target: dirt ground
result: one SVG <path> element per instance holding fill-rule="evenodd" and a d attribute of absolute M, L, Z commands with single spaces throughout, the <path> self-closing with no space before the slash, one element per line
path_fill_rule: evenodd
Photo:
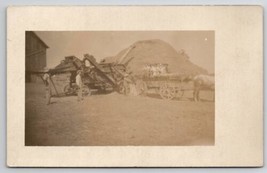
<path fill-rule="evenodd" d="M 76 96 L 52 98 L 52 105 L 45 105 L 45 90 L 43 84 L 26 83 L 26 90 L 25 135 L 25 145 L 30 146 L 123 146 L 127 145 L 140 146 L 177 146 L 200 145 L 214 145 L 215 137 L 215 104 L 211 101 L 213 93 L 210 91 L 204 91 L 200 93 L 200 97 L 204 99 L 202 102 L 192 102 L 192 92 L 187 92 L 182 100 L 173 100 L 169 101 L 163 100 L 154 95 L 144 97 L 140 96 L 125 96 L 114 92 L 107 94 L 95 94 L 84 98 L 84 101 L 78 102 Z"/>

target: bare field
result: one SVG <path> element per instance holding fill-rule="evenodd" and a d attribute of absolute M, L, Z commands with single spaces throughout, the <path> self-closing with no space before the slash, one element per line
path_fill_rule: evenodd
<path fill-rule="evenodd" d="M 167 101 L 157 97 L 125 96 L 114 92 L 109 94 L 93 95 L 84 98 L 84 101 L 78 102 L 76 96 L 52 98 L 52 105 L 45 105 L 45 92 L 43 84 L 28 84 L 27 82 L 26 87 L 25 135 L 25 146 L 124 146 L 128 145 L 139 146 L 177 146 L 200 145 L 214 145 L 215 139 L 215 104 L 211 101 L 213 93 L 209 91 L 203 92 L 199 95 L 206 101 L 200 102 L 191 102 L 192 93 L 188 92 L 184 94 L 184 99 Z"/>

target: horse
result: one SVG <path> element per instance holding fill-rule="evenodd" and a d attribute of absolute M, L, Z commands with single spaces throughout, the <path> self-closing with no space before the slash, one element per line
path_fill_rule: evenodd
<path fill-rule="evenodd" d="M 200 74 L 202 75 L 198 75 L 193 78 L 194 85 L 194 89 L 193 96 L 194 101 L 200 101 L 199 94 L 200 90 L 210 90 L 214 91 L 215 89 L 215 80 L 214 76 L 206 75 Z M 213 102 L 215 98 L 215 94 L 213 97 Z"/>

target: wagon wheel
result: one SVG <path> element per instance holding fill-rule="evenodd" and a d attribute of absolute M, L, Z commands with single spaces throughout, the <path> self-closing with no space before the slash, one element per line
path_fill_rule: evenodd
<path fill-rule="evenodd" d="M 165 83 L 166 84 L 161 85 L 159 91 L 161 97 L 166 100 L 170 100 L 174 98 L 176 95 L 176 91 L 174 87 L 167 86 L 169 85 Z"/>
<path fill-rule="evenodd" d="M 77 85 L 74 85 L 70 86 L 69 84 L 64 87 L 64 91 L 65 95 L 70 96 L 68 95 L 72 95 L 76 93 L 78 88 L 77 89 Z"/>
<path fill-rule="evenodd" d="M 82 95 L 85 96 L 90 96 L 92 94 L 91 89 L 87 86 L 83 86 L 82 91 Z"/>
<path fill-rule="evenodd" d="M 136 88 L 138 95 L 146 95 L 147 91 L 147 86 L 146 82 L 145 82 L 142 80 L 137 80 L 136 83 Z"/>
<path fill-rule="evenodd" d="M 177 90 L 176 93 L 176 97 L 179 98 L 183 97 L 184 93 L 184 90 Z"/>

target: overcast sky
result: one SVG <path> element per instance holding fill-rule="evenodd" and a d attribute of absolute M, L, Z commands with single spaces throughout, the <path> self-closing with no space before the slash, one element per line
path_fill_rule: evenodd
<path fill-rule="evenodd" d="M 215 40 L 213 31 L 112 31 L 76 31 L 72 32 L 68 31 L 39 31 L 35 33 L 50 47 L 47 51 L 47 67 L 53 67 L 58 65 L 65 56 L 74 55 L 82 60 L 84 54 L 88 53 L 93 55 L 98 60 L 110 56 L 114 56 L 123 49 L 127 48 L 136 41 L 154 39 L 160 39 L 168 43 L 178 51 L 182 49 L 189 55 L 191 62 L 192 62 L 206 69 L 211 73 L 214 73 L 214 56 Z"/>

